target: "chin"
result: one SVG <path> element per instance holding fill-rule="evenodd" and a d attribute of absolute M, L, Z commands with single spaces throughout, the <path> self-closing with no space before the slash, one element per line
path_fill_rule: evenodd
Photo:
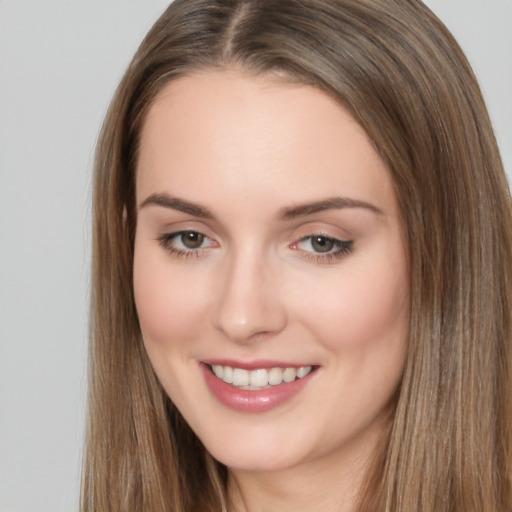
<path fill-rule="evenodd" d="M 285 470 L 296 465 L 299 462 L 293 457 L 287 457 L 286 454 L 280 453 L 278 454 L 260 450 L 250 450 L 249 453 L 240 453 L 244 450 L 238 450 L 238 452 L 235 451 L 218 453 L 211 453 L 214 458 L 231 470 L 249 472 L 273 472 Z"/>
<path fill-rule="evenodd" d="M 223 442 L 216 442 L 216 440 L 208 439 L 204 442 L 206 448 L 215 459 L 230 469 L 242 471 L 266 472 L 279 471 L 294 466 L 304 459 L 305 454 L 297 452 L 297 446 L 289 448 L 283 445 L 283 441 L 264 439 L 259 442 L 248 439 L 235 439 L 236 435 L 229 438 L 221 441 Z"/>

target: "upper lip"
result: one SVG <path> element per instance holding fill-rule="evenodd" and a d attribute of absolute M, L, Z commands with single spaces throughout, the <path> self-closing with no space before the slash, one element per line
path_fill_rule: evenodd
<path fill-rule="evenodd" d="M 244 361 L 228 359 L 214 358 L 201 360 L 201 363 L 211 366 L 215 365 L 228 366 L 234 368 L 239 368 L 248 370 L 252 370 L 266 368 L 297 368 L 309 366 L 319 366 L 310 362 L 296 363 L 274 360 L 258 360 Z"/>

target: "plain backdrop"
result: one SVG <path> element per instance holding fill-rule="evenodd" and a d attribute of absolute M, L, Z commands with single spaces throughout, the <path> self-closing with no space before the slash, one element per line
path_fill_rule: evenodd
<path fill-rule="evenodd" d="M 99 127 L 112 93 L 141 38 L 169 2 L 165 0 L 0 0 L 0 512 L 66 512 L 78 509 L 80 461 L 83 437 L 89 273 L 91 163 Z M 512 0 L 428 0 L 428 4 L 452 30 L 466 52 L 478 76 L 494 122 L 506 169 L 512 174 Z"/>

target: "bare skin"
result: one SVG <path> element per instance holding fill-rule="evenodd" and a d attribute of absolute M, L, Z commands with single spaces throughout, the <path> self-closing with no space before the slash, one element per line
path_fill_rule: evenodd
<path fill-rule="evenodd" d="M 229 71 L 203 72 L 177 79 L 163 90 L 151 108 L 142 133 L 136 185 L 137 202 L 139 206 L 134 265 L 135 298 L 146 349 L 162 385 L 211 454 L 229 468 L 230 512 L 352 512 L 363 475 L 381 436 L 391 400 L 402 374 L 409 326 L 409 284 L 401 221 L 390 175 L 360 126 L 331 98 L 313 87 L 287 84 L 273 76 L 253 77 Z M 229 394 L 231 389 L 221 382 L 224 403 L 212 390 L 213 361 L 222 362 L 216 366 L 257 367 L 259 363 L 268 371 L 274 366 L 312 368 L 304 386 L 276 405 L 266 409 L 240 410 Z"/>

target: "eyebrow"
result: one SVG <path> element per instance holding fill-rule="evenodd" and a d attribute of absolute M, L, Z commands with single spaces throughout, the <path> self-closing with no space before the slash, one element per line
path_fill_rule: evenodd
<path fill-rule="evenodd" d="M 334 197 L 327 199 L 299 205 L 283 208 L 280 212 L 280 217 L 284 220 L 288 220 L 303 216 L 306 216 L 323 211 L 336 209 L 355 208 L 360 208 L 368 210 L 379 215 L 383 215 L 384 211 L 369 203 L 344 197 Z M 206 208 L 180 198 L 170 196 L 164 193 L 155 193 L 147 197 L 139 206 L 139 210 L 148 206 L 153 205 L 176 210 L 201 218 L 214 219 L 213 214 Z"/>
<path fill-rule="evenodd" d="M 323 211 L 335 209 L 356 208 L 360 208 L 368 210 L 379 215 L 383 215 L 384 211 L 369 203 L 344 197 L 334 197 L 323 200 L 295 206 L 285 208 L 281 210 L 281 218 L 287 220 L 302 216 L 306 216 Z"/>
<path fill-rule="evenodd" d="M 176 210 L 198 217 L 212 219 L 213 215 L 208 209 L 180 198 L 173 197 L 163 194 L 156 193 L 149 196 L 139 205 L 139 210 L 148 206 L 153 205 Z"/>

